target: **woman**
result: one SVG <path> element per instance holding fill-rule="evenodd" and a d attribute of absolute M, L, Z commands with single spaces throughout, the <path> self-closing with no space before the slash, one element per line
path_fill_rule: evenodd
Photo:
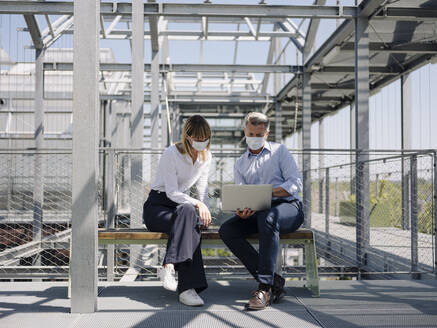
<path fill-rule="evenodd" d="M 151 187 L 151 191 L 148 198 L 143 207 L 143 219 L 145 224 L 150 231 L 168 233 L 167 249 L 162 268 L 159 273 L 164 288 L 174 291 L 178 290 L 180 303 L 191 306 L 200 306 L 205 304 L 198 294 L 208 287 L 204 270 L 201 249 L 201 225 L 208 227 L 211 221 L 211 215 L 209 210 L 208 185 L 208 176 L 211 159 L 210 146 L 211 130 L 206 120 L 201 115 L 194 115 L 187 120 L 183 128 L 182 141 L 166 149 L 160 158 L 156 178 Z M 190 188 L 196 184 L 198 200 L 189 196 Z M 175 270 L 178 271 L 178 283 L 175 279 Z"/>

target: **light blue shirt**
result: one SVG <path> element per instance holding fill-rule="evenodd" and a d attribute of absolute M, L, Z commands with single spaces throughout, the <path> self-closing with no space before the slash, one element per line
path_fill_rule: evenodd
<path fill-rule="evenodd" d="M 286 197 L 281 197 L 290 200 L 297 199 L 301 200 L 302 182 L 302 178 L 295 161 L 293 157 L 285 145 L 266 141 L 263 150 L 258 154 L 252 154 L 248 149 L 236 162 L 234 168 L 234 176 L 235 184 L 272 184 L 273 188 L 281 187 L 292 196 Z M 279 197 L 273 197 L 273 199 L 278 199 Z"/>

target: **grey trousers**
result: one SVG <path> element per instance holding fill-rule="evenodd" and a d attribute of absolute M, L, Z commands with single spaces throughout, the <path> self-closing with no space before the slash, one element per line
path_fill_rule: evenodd
<path fill-rule="evenodd" d="M 152 190 L 143 208 L 143 221 L 149 230 L 155 232 L 163 232 L 169 234 L 167 245 L 167 249 L 163 264 L 171 263 L 175 265 L 175 270 L 178 271 L 178 293 L 194 288 L 198 293 L 209 287 L 206 280 L 201 251 L 201 240 L 200 221 L 195 207 L 191 204 L 178 204 L 170 200 L 165 193 Z"/>

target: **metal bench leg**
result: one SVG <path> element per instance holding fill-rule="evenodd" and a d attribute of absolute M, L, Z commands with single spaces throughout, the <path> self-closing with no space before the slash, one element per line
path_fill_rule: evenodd
<path fill-rule="evenodd" d="M 312 297 L 320 297 L 319 281 L 317 263 L 316 253 L 315 246 L 315 239 L 311 240 L 307 240 L 305 243 L 305 251 L 306 273 L 306 286 L 312 293 Z"/>
<path fill-rule="evenodd" d="M 70 246 L 69 263 L 69 267 L 68 284 L 68 297 L 70 300 L 71 296 L 71 266 L 72 250 L 72 246 L 71 241 L 72 239 L 70 234 Z"/>
<path fill-rule="evenodd" d="M 279 246 L 277 260 L 276 264 L 275 273 L 279 274 L 280 275 L 282 274 L 283 260 L 284 262 L 283 255 L 284 245 L 282 245 L 280 244 Z"/>

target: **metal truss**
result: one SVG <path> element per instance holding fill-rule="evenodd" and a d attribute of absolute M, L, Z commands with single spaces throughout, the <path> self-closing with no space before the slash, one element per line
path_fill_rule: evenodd
<path fill-rule="evenodd" d="M 410 41 L 394 41 L 387 35 L 387 41 L 381 38 L 378 33 L 385 33 L 385 24 L 408 21 L 432 24 L 437 16 L 437 8 L 417 5 L 406 7 L 382 0 L 364 0 L 357 6 L 328 6 L 325 0 L 314 0 L 313 5 L 250 5 L 206 3 L 200 4 L 158 3 L 150 2 L 144 3 L 145 39 L 150 41 L 152 51 L 167 51 L 166 61 L 159 66 L 160 80 L 168 87 L 167 100 L 175 104 L 216 104 L 220 102 L 237 105 L 238 101 L 250 103 L 262 103 L 266 106 L 263 111 L 272 116 L 276 112 L 274 100 L 281 104 L 284 123 L 301 117 L 301 98 L 296 96 L 297 90 L 302 87 L 300 75 L 307 71 L 312 77 L 312 120 L 318 119 L 349 104 L 354 98 L 354 63 L 350 61 L 336 62 L 338 56 L 354 57 L 355 48 L 352 38 L 355 30 L 354 21 L 357 17 L 368 17 L 377 27 L 372 27 L 378 41 L 370 40 L 369 50 L 373 57 L 380 58 L 385 54 L 397 62 L 391 65 L 382 65 L 379 61 L 369 66 L 372 93 L 395 80 L 401 75 L 423 65 L 437 55 L 437 41 L 432 38 L 422 42 L 411 36 Z M 47 49 L 62 36 L 74 33 L 73 2 L 1 1 L 0 14 L 23 14 L 35 49 Z M 234 60 L 232 65 L 217 65 L 199 64 L 171 64 L 165 44 L 173 40 L 200 42 L 200 58 L 202 58 L 202 41 L 228 41 L 234 43 Z M 132 3 L 102 2 L 100 10 L 100 38 L 111 40 L 132 40 Z M 101 99 L 128 100 L 131 95 L 131 64 L 102 63 L 100 67 L 104 90 L 101 94 Z M 269 51 L 264 65 L 236 65 L 239 42 L 249 42 L 269 42 Z M 320 21 L 327 18 L 344 20 L 334 33 L 317 49 L 312 53 Z M 303 65 L 285 65 L 277 62 L 290 42 L 302 55 Z M 294 75 L 282 89 L 268 93 L 270 77 L 274 75 L 276 84 L 278 74 L 286 73 Z M 144 100 L 150 102 L 152 64 L 144 64 Z M 72 63 L 53 63 L 45 62 L 43 71 L 72 71 Z M 306 31 L 295 24 L 292 18 L 309 19 Z M 40 15 L 44 17 L 47 27 L 41 32 L 36 19 Z M 275 45 L 278 38 L 289 40 L 283 49 L 277 49 Z M 222 30 L 216 28 L 216 24 L 231 24 L 234 28 Z M 199 29 L 185 29 L 185 23 L 197 23 Z M 290 130 L 282 130 L 284 137 Z M 295 126 L 300 129 L 300 122 Z M 273 30 L 265 29 L 272 26 Z"/>

